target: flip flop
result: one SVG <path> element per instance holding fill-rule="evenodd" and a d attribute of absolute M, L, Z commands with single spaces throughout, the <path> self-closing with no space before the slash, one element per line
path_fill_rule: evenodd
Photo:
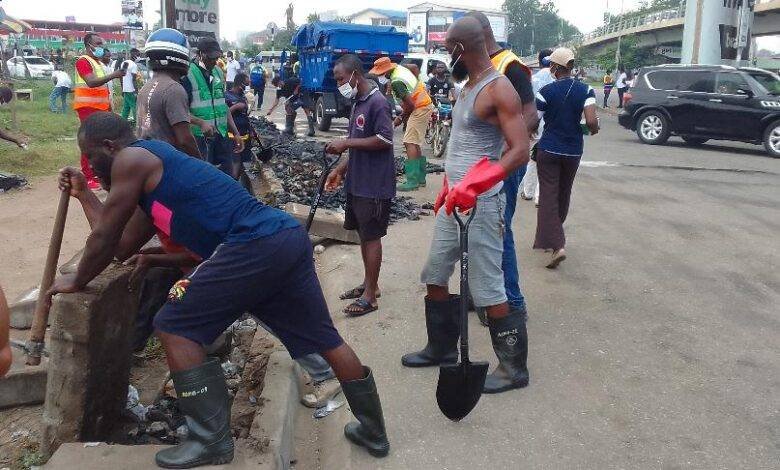
<path fill-rule="evenodd" d="M 349 316 L 354 317 L 362 316 L 372 312 L 378 310 L 378 306 L 373 305 L 369 302 L 362 298 L 358 298 L 342 311 Z M 356 311 L 356 307 L 360 309 Z"/>
<path fill-rule="evenodd" d="M 339 297 L 339 299 L 344 300 L 358 299 L 362 296 L 365 290 L 365 286 L 358 286 L 354 288 L 344 292 Z M 380 298 L 382 293 L 378 292 L 377 291 L 376 298 Z"/>

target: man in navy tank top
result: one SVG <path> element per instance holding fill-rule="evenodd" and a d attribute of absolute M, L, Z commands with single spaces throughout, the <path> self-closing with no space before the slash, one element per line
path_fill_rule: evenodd
<path fill-rule="evenodd" d="M 128 123 L 113 113 L 99 112 L 86 119 L 78 133 L 79 145 L 109 194 L 97 223 L 89 237 L 77 272 L 57 278 L 49 294 L 79 292 L 118 256 L 137 252 L 158 230 L 205 260 L 174 286 L 153 324 L 164 347 L 182 412 L 186 415 L 190 434 L 180 445 L 157 452 L 156 463 L 163 468 L 183 468 L 231 462 L 234 450 L 229 422 L 230 400 L 219 361 L 206 359 L 203 345 L 209 344 L 246 311 L 255 316 L 276 333 L 293 358 L 319 352 L 332 366 L 357 421 L 346 425 L 345 436 L 378 458 L 389 453 L 381 405 L 371 369 L 363 365 L 334 327 L 314 268 L 312 247 L 305 229 L 287 213 L 262 204 L 248 194 L 236 181 L 206 162 L 192 158 L 162 141 L 138 141 Z"/>

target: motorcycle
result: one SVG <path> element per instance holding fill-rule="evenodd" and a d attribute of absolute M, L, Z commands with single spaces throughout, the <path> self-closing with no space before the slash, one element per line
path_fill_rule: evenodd
<path fill-rule="evenodd" d="M 448 98 L 438 94 L 436 101 L 437 105 L 429 127 L 430 131 L 430 138 L 429 143 L 432 147 L 434 158 L 442 158 L 445 154 L 451 131 L 452 117 L 452 105 Z"/>

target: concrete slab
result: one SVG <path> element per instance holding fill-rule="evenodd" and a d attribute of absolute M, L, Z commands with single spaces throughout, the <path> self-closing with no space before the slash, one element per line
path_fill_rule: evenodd
<path fill-rule="evenodd" d="M 110 445 L 103 443 L 92 444 L 78 443 L 67 443 L 62 445 L 47 463 L 42 468 L 46 470 L 70 470 L 74 469 L 87 470 L 104 470 L 109 468 L 113 470 L 135 470 L 158 469 L 154 462 L 155 453 L 167 447 L 159 445 L 130 446 Z M 250 449 L 242 446 L 237 446 L 233 462 L 229 465 L 197 467 L 201 469 L 249 469 L 264 470 L 272 468 L 257 464 Z"/>
<path fill-rule="evenodd" d="M 10 316 L 10 327 L 17 329 L 27 329 L 31 328 L 36 303 L 39 291 L 39 287 L 35 286 L 24 291 L 11 302 L 9 306 Z"/>
<path fill-rule="evenodd" d="M 311 234 L 326 238 L 340 241 L 348 243 L 359 244 L 360 242 L 357 232 L 353 230 L 347 230 L 343 228 L 344 220 L 344 214 L 330 210 L 321 208 L 317 210 L 310 232 Z M 310 210 L 310 206 L 296 203 L 289 203 L 285 205 L 285 210 L 296 218 L 301 224 L 305 224 Z"/>
<path fill-rule="evenodd" d="M 43 364 L 39 366 L 23 366 L 11 370 L 6 377 L 0 380 L 0 409 L 8 407 L 43 403 L 46 391 L 47 375 L 47 366 Z M 19 355 L 23 364 L 24 360 L 23 355 L 14 350 L 15 358 Z"/>
<path fill-rule="evenodd" d="M 262 461 L 272 469 L 277 470 L 289 469 L 293 456 L 294 432 L 294 419 L 298 405 L 298 386 L 293 367 L 293 362 L 287 351 L 275 351 L 270 357 L 265 379 L 265 386 L 261 395 L 264 405 L 256 414 L 250 432 L 250 440 L 258 443 L 265 452 Z"/>

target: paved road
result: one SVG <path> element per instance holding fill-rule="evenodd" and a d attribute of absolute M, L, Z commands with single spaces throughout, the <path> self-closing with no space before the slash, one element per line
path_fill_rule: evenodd
<path fill-rule="evenodd" d="M 373 366 L 384 405 L 393 451 L 389 458 L 376 462 L 361 451 L 344 445 L 335 416 L 306 438 L 323 449 L 316 461 L 302 460 L 296 468 L 470 469 L 479 468 L 776 468 L 780 457 L 780 243 L 780 161 L 767 157 L 759 146 L 716 144 L 693 150 L 675 138 L 665 147 L 642 146 L 634 135 L 619 128 L 614 116 L 602 115 L 603 133 L 587 139 L 586 154 L 576 182 L 570 218 L 567 225 L 569 259 L 555 272 L 543 268 L 547 255 L 531 250 L 536 215 L 533 205 L 521 201 L 515 227 L 529 312 L 531 386 L 524 390 L 484 397 L 473 413 L 460 423 L 449 422 L 438 411 L 434 395 L 437 369 L 409 370 L 400 365 L 400 355 L 425 344 L 422 289 L 418 281 L 432 231 L 432 218 L 394 225 L 386 241 L 379 312 L 357 319 L 345 319 L 336 294 L 360 281 L 362 271 L 357 247 L 332 246 L 321 259 L 320 273 L 337 326 L 367 364 Z M 495 361 L 486 331 L 472 319 L 472 358 Z M 432 199 L 441 179 L 433 176 L 421 199 Z"/>

